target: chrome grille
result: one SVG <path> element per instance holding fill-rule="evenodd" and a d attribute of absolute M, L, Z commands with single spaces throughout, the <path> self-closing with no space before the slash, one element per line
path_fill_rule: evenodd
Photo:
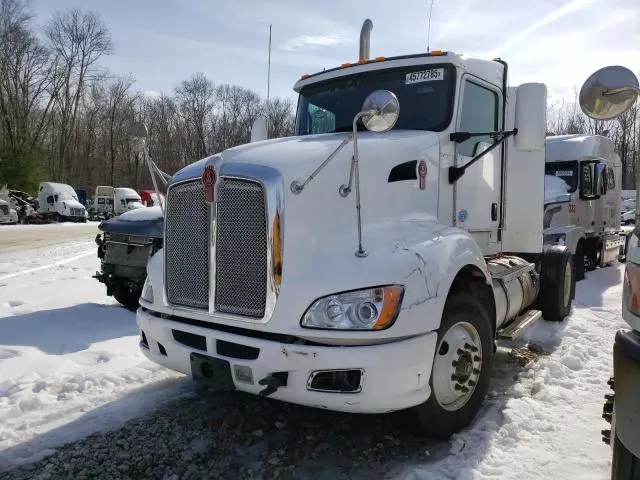
<path fill-rule="evenodd" d="M 199 309 L 208 310 L 209 300 L 209 242 L 210 223 L 208 213 L 208 206 L 204 201 L 202 180 L 198 179 L 173 186 L 168 190 L 166 209 L 165 269 L 167 298 L 170 303 Z"/>
<path fill-rule="evenodd" d="M 222 177 L 217 184 L 216 251 L 215 298 L 215 309 L 220 312 L 260 318 L 264 316 L 266 301 L 267 277 L 267 228 L 265 195 L 261 184 L 251 181 Z"/>
<path fill-rule="evenodd" d="M 71 208 L 71 212 L 72 216 L 83 216 L 84 212 L 82 208 Z"/>

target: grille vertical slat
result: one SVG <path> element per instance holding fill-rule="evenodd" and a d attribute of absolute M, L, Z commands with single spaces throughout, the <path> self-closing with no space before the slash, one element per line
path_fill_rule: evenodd
<path fill-rule="evenodd" d="M 210 225 L 208 213 L 208 206 L 204 201 L 203 183 L 198 179 L 191 182 L 187 182 L 174 186 L 169 190 L 167 198 L 165 255 L 166 283 L 167 296 L 170 303 L 208 311 L 209 301 L 209 272 L 210 258 L 209 253 Z"/>
<path fill-rule="evenodd" d="M 215 309 L 220 312 L 259 318 L 265 314 L 267 281 L 267 244 L 268 240 L 265 195 L 262 185 L 252 181 L 222 177 L 217 185 L 216 258 L 215 291 Z"/>

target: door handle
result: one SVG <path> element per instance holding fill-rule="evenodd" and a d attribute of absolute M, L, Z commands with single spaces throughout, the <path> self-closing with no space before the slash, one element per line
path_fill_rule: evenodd
<path fill-rule="evenodd" d="M 496 203 L 492 203 L 491 206 L 491 220 L 493 221 L 497 221 L 498 219 L 498 204 Z"/>

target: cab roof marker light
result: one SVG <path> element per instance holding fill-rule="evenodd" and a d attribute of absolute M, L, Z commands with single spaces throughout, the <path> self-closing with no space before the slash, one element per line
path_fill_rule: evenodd
<path fill-rule="evenodd" d="M 352 65 L 351 63 L 347 62 L 344 63 L 339 66 L 342 68 L 351 67 Z"/>
<path fill-rule="evenodd" d="M 304 74 L 299 78 L 302 80 L 310 77 L 311 75 L 306 73 Z"/>
<path fill-rule="evenodd" d="M 430 52 L 428 52 L 430 56 L 442 56 L 446 55 L 447 52 L 440 50 L 434 50 Z"/>
<path fill-rule="evenodd" d="M 374 62 L 380 62 L 386 60 L 386 57 L 382 56 L 378 56 L 373 59 Z"/>

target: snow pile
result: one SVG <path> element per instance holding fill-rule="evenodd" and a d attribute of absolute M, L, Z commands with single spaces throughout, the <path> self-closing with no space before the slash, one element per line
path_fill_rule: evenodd
<path fill-rule="evenodd" d="M 544 179 L 545 183 L 545 193 L 544 200 L 545 204 L 552 202 L 562 202 L 570 200 L 570 196 L 568 193 L 570 187 L 562 178 L 550 175 L 545 175 Z"/>
<path fill-rule="evenodd" d="M 572 316 L 560 324 L 540 321 L 526 332 L 524 340 L 542 346 L 545 352 L 538 361 L 525 367 L 516 381 L 500 377 L 500 362 L 507 355 L 503 346 L 498 352 L 495 372 L 486 405 L 472 427 L 453 437 L 449 456 L 431 464 L 412 469 L 397 478 L 404 480 L 472 479 L 594 479 L 603 480 L 610 477 L 611 451 L 601 440 L 600 430 L 606 428 L 606 423 L 601 417 L 604 394 L 611 393 L 606 383 L 613 371 L 612 354 L 615 331 L 626 327 L 621 318 L 621 282 L 623 265 L 596 270 L 577 286 L 577 296 Z"/>
<path fill-rule="evenodd" d="M 65 246 L 40 250 L 0 255 L 0 310 L 0 467 L 45 455 L 53 447 L 103 429 L 120 425 L 124 421 L 154 408 L 161 402 L 187 391 L 191 383 L 184 377 L 150 362 L 139 352 L 138 335 L 134 314 L 118 305 L 111 297 L 107 297 L 105 286 L 91 277 L 99 267 L 95 252 L 97 247 L 89 242 L 79 242 Z"/>

